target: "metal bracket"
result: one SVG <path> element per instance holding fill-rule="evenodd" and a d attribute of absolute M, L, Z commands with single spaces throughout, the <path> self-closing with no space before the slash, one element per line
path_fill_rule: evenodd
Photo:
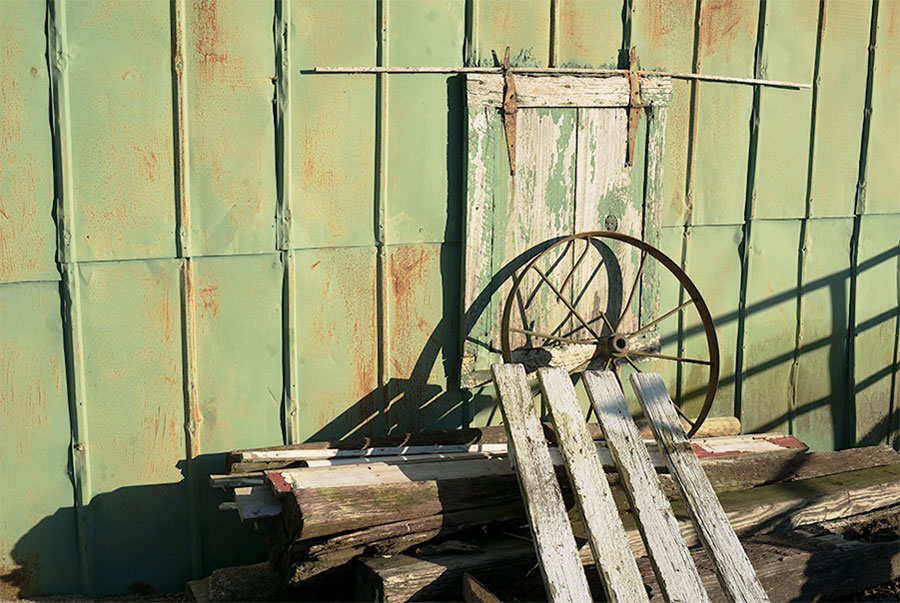
<path fill-rule="evenodd" d="M 503 104 L 502 108 L 510 168 L 510 174 L 515 176 L 516 138 L 516 123 L 517 101 L 515 84 L 511 70 L 510 63 L 510 48 L 506 47 L 502 70 L 504 82 Z"/>
<path fill-rule="evenodd" d="M 627 108 L 628 118 L 627 143 L 626 154 L 626 167 L 632 167 L 636 143 L 637 131 L 642 111 L 644 107 L 642 101 L 640 93 L 640 84 L 641 76 L 639 70 L 639 64 L 636 57 L 636 50 L 633 46 L 630 51 L 629 60 L 629 68 L 627 72 L 627 76 L 629 84 L 629 104 Z"/>

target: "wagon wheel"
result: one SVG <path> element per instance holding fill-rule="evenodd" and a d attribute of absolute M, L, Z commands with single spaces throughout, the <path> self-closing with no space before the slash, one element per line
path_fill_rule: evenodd
<path fill-rule="evenodd" d="M 626 363 L 640 373 L 639 363 L 656 359 L 677 364 L 680 372 L 687 365 L 705 367 L 709 377 L 705 381 L 705 399 L 697 417 L 688 417 L 680 407 L 685 401 L 679 391 L 674 397 L 676 410 L 689 425 L 688 436 L 693 436 L 705 420 L 715 397 L 719 373 L 719 352 L 715 328 L 709 311 L 696 286 L 678 265 L 661 251 L 638 239 L 617 232 L 596 231 L 577 234 L 561 239 L 536 256 L 517 276 L 504 306 L 501 327 L 502 354 L 505 362 L 523 362 L 529 372 L 541 366 L 562 366 L 572 373 L 590 369 L 613 370 L 621 386 L 620 370 Z M 697 312 L 705 334 L 707 358 L 687 357 L 680 351 L 674 355 L 661 353 L 658 327 L 665 321 L 685 321 L 685 312 Z M 676 278 L 680 288 L 678 302 L 674 307 L 657 309 L 647 300 L 640 300 L 640 291 L 653 288 L 666 273 Z"/>

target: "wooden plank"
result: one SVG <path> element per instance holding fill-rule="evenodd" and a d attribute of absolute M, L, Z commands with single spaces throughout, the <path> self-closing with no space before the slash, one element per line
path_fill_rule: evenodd
<path fill-rule="evenodd" d="M 731 523 L 740 534 L 749 536 L 772 532 L 782 532 L 802 526 L 849 517 L 900 504 L 900 472 L 896 463 L 891 469 L 875 468 L 784 484 L 776 484 L 723 495 L 722 501 Z M 370 594 L 359 600 L 374 600 L 376 592 L 383 601 L 432 600 L 438 597 L 457 598 L 462 571 L 469 571 L 482 578 L 502 574 L 506 576 L 517 568 L 533 568 L 535 561 L 534 546 L 520 537 L 479 539 L 480 553 L 461 555 L 448 554 L 438 558 L 418 559 L 405 555 L 396 555 L 389 559 L 363 559 L 363 583 Z M 674 504 L 683 539 L 690 545 L 699 544 L 696 534 L 681 504 Z M 646 554 L 638 531 L 631 520 L 627 525 L 628 540 L 636 557 Z M 594 563 L 590 546 L 584 545 L 580 551 L 582 563 L 588 565 Z"/>
<path fill-rule="evenodd" d="M 537 76 L 515 75 L 518 108 L 557 107 L 624 107 L 629 105 L 629 85 L 626 76 L 593 77 L 577 76 Z M 471 107 L 502 107 L 503 76 L 498 74 L 466 74 L 467 104 Z M 671 95 L 671 80 L 663 77 L 650 77 L 641 79 L 641 98 L 645 105 L 667 104 Z"/>
<path fill-rule="evenodd" d="M 590 439 L 572 382 L 567 371 L 560 368 L 547 368 L 538 370 L 539 380 L 559 437 L 559 445 L 580 514 L 587 530 L 597 569 L 601 576 L 607 600 L 628 602 L 646 600 L 646 594 L 635 562 L 627 543 L 624 529 L 601 464 Z M 656 489 L 662 497 L 655 474 L 647 456 L 649 470 Z M 634 446 L 646 454 L 646 448 L 638 436 Z M 632 430 L 636 433 L 636 429 L 632 423 Z"/>
<path fill-rule="evenodd" d="M 475 577 L 468 573 L 463 573 L 463 584 L 462 589 L 464 601 L 474 603 L 501 603 L 499 599 L 492 593 L 479 581 Z"/>
<path fill-rule="evenodd" d="M 771 600 L 786 601 L 829 600 L 887 582 L 900 576 L 900 549 L 895 542 L 877 542 L 849 541 L 839 546 L 833 544 L 834 535 L 813 538 L 797 533 L 790 533 L 786 535 L 753 537 L 742 542 L 759 578 Z M 716 602 L 728 600 L 720 590 L 716 576 L 704 554 L 698 551 L 694 556 L 705 584 Z M 655 588 L 651 599 L 652 603 L 661 603 L 667 599 Z M 643 562 L 642 571 L 649 584 L 652 577 L 649 563 Z"/>
<path fill-rule="evenodd" d="M 510 442 L 510 452 L 518 475 L 521 492 L 540 563 L 548 598 L 552 601 L 590 601 L 591 597 L 580 561 L 560 490 L 556 481 L 551 459 L 534 407 L 530 388 L 527 383 L 524 367 L 514 364 L 494 364 L 491 369 L 500 398 L 500 405 Z"/>
<path fill-rule="evenodd" d="M 760 602 L 768 599 L 726 515 L 700 465 L 685 434 L 661 377 L 652 373 L 638 373 L 631 376 L 630 381 L 660 446 L 664 452 L 670 471 L 678 487 L 699 536 L 715 565 L 717 573 L 724 590 L 732 601 Z"/>
<path fill-rule="evenodd" d="M 276 499 L 272 494 L 270 488 L 263 486 L 243 486 L 234 489 L 234 497 L 238 512 L 242 521 L 249 519 L 258 519 L 266 517 L 272 517 L 280 514 L 282 510 L 281 502 Z"/>
<path fill-rule="evenodd" d="M 637 431 L 618 381 L 612 372 L 586 371 L 584 375 L 586 389 L 599 422 L 607 435 L 607 441 L 633 511 L 638 517 L 637 525 L 651 559 L 658 583 L 668 601 L 708 601 L 708 597 L 687 547 L 682 539 L 677 521 L 659 483 L 645 446 L 641 445 Z"/>

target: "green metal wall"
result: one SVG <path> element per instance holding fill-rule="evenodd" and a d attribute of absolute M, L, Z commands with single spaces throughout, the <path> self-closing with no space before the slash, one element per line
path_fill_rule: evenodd
<path fill-rule="evenodd" d="M 350 0 L 318 2 L 179 0 L 1 0 L 0 16 L 0 598 L 17 593 L 170 591 L 218 566 L 255 560 L 262 555 L 261 535 L 216 508 L 222 497 L 205 485 L 230 449 L 321 438 L 470 424 L 480 399 L 454 385 L 458 381 L 461 217 L 464 197 L 465 116 L 462 79 L 444 75 L 315 75 L 302 72 L 318 65 L 486 65 L 509 44 L 518 65 L 614 66 L 632 44 L 647 68 L 814 82 L 808 92 L 677 81 L 667 126 L 662 245 L 699 284 L 717 321 L 725 371 L 714 413 L 739 415 L 746 430 L 788 430 L 818 449 L 898 441 L 898 282 L 900 146 L 900 3 L 889 0 L 682 0 Z M 681 335 L 689 348 L 690 326 Z"/>

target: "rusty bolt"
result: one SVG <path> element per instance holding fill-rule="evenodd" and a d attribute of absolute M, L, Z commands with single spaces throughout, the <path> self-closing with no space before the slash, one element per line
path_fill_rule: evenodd
<path fill-rule="evenodd" d="M 84 447 L 84 445 L 80 442 L 76 442 L 74 445 L 74 449 L 79 452 L 83 451 Z"/>

